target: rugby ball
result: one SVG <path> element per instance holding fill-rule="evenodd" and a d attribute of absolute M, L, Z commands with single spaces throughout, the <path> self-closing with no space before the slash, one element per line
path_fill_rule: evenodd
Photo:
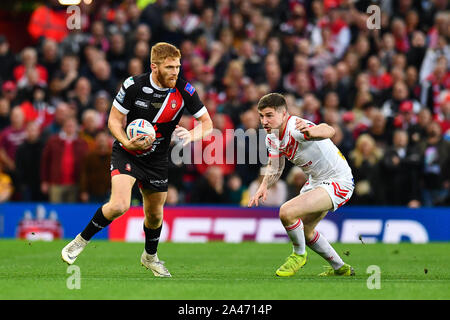
<path fill-rule="evenodd" d="M 129 140 L 137 136 L 141 135 L 145 136 L 146 135 L 152 137 L 154 139 L 156 134 L 154 129 L 150 122 L 144 119 L 136 119 L 129 123 L 126 129 L 126 133 Z"/>

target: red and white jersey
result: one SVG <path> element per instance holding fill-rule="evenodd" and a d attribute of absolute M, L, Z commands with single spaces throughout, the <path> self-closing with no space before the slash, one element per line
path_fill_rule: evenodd
<path fill-rule="evenodd" d="M 284 132 L 281 133 L 279 138 L 273 133 L 266 135 L 266 143 L 269 153 L 269 157 L 279 157 L 283 156 L 294 164 L 302 169 L 304 173 L 314 180 L 326 180 L 332 178 L 352 178 L 351 170 L 345 158 L 330 139 L 316 140 L 308 140 L 301 132 L 296 129 L 296 116 L 289 116 Z M 307 120 L 303 119 L 309 126 L 315 126 L 315 124 Z"/>

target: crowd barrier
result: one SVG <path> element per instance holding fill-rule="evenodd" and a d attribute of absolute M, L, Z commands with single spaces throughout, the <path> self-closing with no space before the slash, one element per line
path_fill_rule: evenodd
<path fill-rule="evenodd" d="M 410 242 L 414 243 L 441 242 L 450 241 L 450 207 L 412 209 L 401 207 L 365 207 L 347 206 L 330 213 L 320 223 L 317 228 L 330 242 L 355 243 L 373 243 L 378 242 L 389 243 Z M 285 231 L 278 217 L 278 208 L 248 208 L 229 206 L 166 206 L 164 210 L 164 225 L 160 241 L 185 242 L 196 242 L 219 241 L 232 242 L 253 241 L 265 243 L 282 242 L 288 241 Z M 0 203 L 0 238 L 19 238 L 31 240 L 49 240 L 61 238 L 70 239 L 83 230 L 99 206 L 98 204 L 59 204 L 37 203 Z M 95 236 L 95 239 L 107 239 L 115 241 L 144 242 L 144 236 L 142 228 L 144 217 L 142 207 L 131 207 L 129 211 Z"/>

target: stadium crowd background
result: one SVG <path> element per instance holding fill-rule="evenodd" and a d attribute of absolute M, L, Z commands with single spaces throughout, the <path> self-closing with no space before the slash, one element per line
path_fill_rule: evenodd
<path fill-rule="evenodd" d="M 325 122 L 337 129 L 333 140 L 348 160 L 353 171 L 357 187 L 349 204 L 427 206 L 450 205 L 450 6 L 447 0 L 404 0 L 362 1 L 340 0 L 217 0 L 93 1 L 89 6 L 81 1 L 81 29 L 68 30 L 66 8 L 52 1 L 35 5 L 26 27 L 34 45 L 11 51 L 11 35 L 0 35 L 0 201 L 101 202 L 108 198 L 110 185 L 109 165 L 112 139 L 107 128 L 107 120 L 112 100 L 125 78 L 150 71 L 149 53 L 152 45 L 161 40 L 180 47 L 182 54 L 182 77 L 192 83 L 211 114 L 215 128 L 221 130 L 241 128 L 256 135 L 261 134 L 256 104 L 260 97 L 270 91 L 286 94 L 289 112 L 317 123 Z M 262 164 L 174 165 L 170 165 L 168 204 L 203 203 L 246 204 L 249 197 L 256 189 Z M 271 191 L 265 205 L 277 206 L 296 195 L 306 180 L 301 170 L 288 164 L 281 180 Z M 366 7 L 376 3 L 381 9 L 380 29 L 368 29 Z M 179 124 L 190 129 L 193 125 L 193 119 L 186 114 Z M 134 190 L 134 204 L 140 202 L 139 190 Z"/>

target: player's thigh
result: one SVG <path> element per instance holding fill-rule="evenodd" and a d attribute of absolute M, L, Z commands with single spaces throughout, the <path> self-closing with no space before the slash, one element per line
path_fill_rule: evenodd
<path fill-rule="evenodd" d="M 280 211 L 280 218 L 287 220 L 297 219 L 299 218 L 303 220 L 314 219 L 319 216 L 324 212 L 330 211 L 333 207 L 331 199 L 327 191 L 321 187 L 317 187 L 290 200 L 281 206 Z"/>
<path fill-rule="evenodd" d="M 118 215 L 122 214 L 129 209 L 130 204 L 131 200 L 131 191 L 136 180 L 137 179 L 129 175 L 123 174 L 119 174 L 112 177 L 111 182 L 111 196 L 109 202 L 103 206 L 103 212 L 106 218 L 110 217 L 114 218 Z"/>
<path fill-rule="evenodd" d="M 155 215 L 161 213 L 162 215 L 163 207 L 167 198 L 167 191 L 163 192 L 156 191 L 145 189 L 140 189 L 143 199 L 144 211 L 146 215 Z"/>

